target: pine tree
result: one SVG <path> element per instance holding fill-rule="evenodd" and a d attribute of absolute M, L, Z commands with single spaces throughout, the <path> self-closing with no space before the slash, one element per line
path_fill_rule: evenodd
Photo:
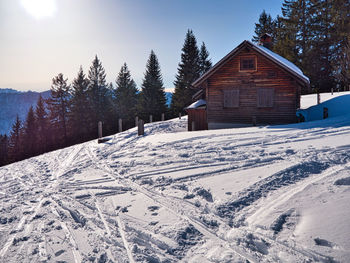
<path fill-rule="evenodd" d="M 141 92 L 139 96 L 138 110 L 138 114 L 142 119 L 147 120 L 150 114 L 156 120 L 160 120 L 161 114 L 166 112 L 167 108 L 166 103 L 166 99 L 164 90 L 162 77 L 159 63 L 157 58 L 153 50 L 152 50 L 146 65 L 146 71 L 144 75 Z"/>
<path fill-rule="evenodd" d="M 330 91 L 335 85 L 332 66 L 332 56 L 334 45 L 334 41 L 332 40 L 331 33 L 333 29 L 331 21 L 332 21 L 331 13 L 332 5 L 332 1 L 326 0 L 311 0 L 312 4 L 310 10 L 311 15 L 312 33 L 313 36 L 312 41 L 312 50 L 310 56 L 312 63 L 309 70 L 305 73 L 309 73 L 313 88 L 319 92 L 323 92 Z"/>
<path fill-rule="evenodd" d="M 174 81 L 175 88 L 171 103 L 171 110 L 174 116 L 181 112 L 183 112 L 185 107 L 191 104 L 192 100 L 192 96 L 195 92 L 192 88 L 191 90 L 191 85 L 200 75 L 199 55 L 199 51 L 197 46 L 197 42 L 192 30 L 188 30 L 182 50 L 181 61 L 178 66 L 178 71 L 175 82 Z"/>
<path fill-rule="evenodd" d="M 306 60 L 310 45 L 310 0 L 285 0 L 282 6 L 282 12 L 283 16 L 282 20 L 284 25 L 283 29 L 285 34 L 281 34 L 287 39 L 281 39 L 282 43 L 281 47 L 285 50 L 281 52 L 277 51 L 279 54 L 284 53 L 288 53 L 287 58 L 300 67 L 305 71 L 306 69 L 302 62 L 306 62 Z"/>
<path fill-rule="evenodd" d="M 35 111 L 35 115 L 37 130 L 37 148 L 38 154 L 39 154 L 43 153 L 49 150 L 51 145 L 50 139 L 49 126 L 47 113 L 45 107 L 45 102 L 41 95 L 40 95 L 38 100 L 37 103 Z"/>
<path fill-rule="evenodd" d="M 202 42 L 202 44 L 200 48 L 199 59 L 200 71 L 200 75 L 202 75 L 208 71 L 212 66 L 212 63 L 210 59 L 209 58 L 209 53 L 207 50 L 204 42 Z"/>
<path fill-rule="evenodd" d="M 131 75 L 126 63 L 121 67 L 121 68 L 116 80 L 115 99 L 116 108 L 118 115 L 123 121 L 123 127 L 128 128 L 132 127 L 134 123 L 134 119 L 136 115 L 136 109 L 138 97 L 136 85 L 134 81 L 131 77 Z"/>
<path fill-rule="evenodd" d="M 313 46 L 312 41 L 313 34 L 312 31 L 312 22 L 311 20 L 312 16 L 311 12 L 312 6 L 310 0 L 285 0 L 282 5 L 282 13 L 283 17 L 279 17 L 279 15 L 275 21 L 276 29 L 276 39 L 273 51 L 284 57 L 301 68 L 305 75 L 310 77 L 312 70 L 312 62 L 314 61 L 312 57 L 312 50 Z"/>
<path fill-rule="evenodd" d="M 267 34 L 269 34 L 272 38 L 273 42 L 276 38 L 276 21 L 272 19 L 271 15 L 266 13 L 265 9 L 259 16 L 259 23 L 255 23 L 255 34 L 252 39 L 253 42 L 259 42 L 261 36 L 266 33 Z M 272 49 L 274 44 L 275 43 L 272 43 Z"/>
<path fill-rule="evenodd" d="M 332 40 L 334 47 L 332 59 L 332 65 L 336 81 L 342 88 L 344 90 L 350 90 L 350 2 L 341 0 L 332 0 L 332 7 L 330 13 L 331 20 L 333 27 L 330 36 Z"/>
<path fill-rule="evenodd" d="M 89 115 L 90 111 L 89 104 L 88 90 L 89 80 L 85 76 L 82 67 L 80 67 L 77 76 L 73 81 L 72 85 L 71 94 L 72 95 L 70 103 L 70 125 L 75 142 L 81 142 L 85 141 L 89 138 L 89 134 L 95 132 L 90 130 L 93 125 L 92 123 L 89 123 Z"/>
<path fill-rule="evenodd" d="M 296 32 L 292 30 L 290 30 L 290 28 L 287 29 L 284 18 L 280 16 L 277 16 L 275 20 L 275 37 L 273 47 L 273 51 L 278 54 L 290 61 L 295 62 L 297 61 L 296 54 Z"/>
<path fill-rule="evenodd" d="M 13 124 L 8 147 L 8 154 L 9 162 L 16 162 L 22 159 L 23 158 L 22 149 L 23 149 L 22 144 L 22 133 L 21 135 L 22 124 L 20 120 L 18 115 L 17 114 L 15 123 Z"/>
<path fill-rule="evenodd" d="M 8 162 L 8 138 L 6 134 L 4 135 L 0 135 L 0 166 L 6 165 Z"/>
<path fill-rule="evenodd" d="M 49 113 L 50 124 L 53 130 L 52 134 L 55 139 L 54 143 L 56 147 L 67 146 L 68 144 L 68 139 L 67 126 L 69 106 L 70 93 L 70 87 L 67 83 L 67 79 L 64 79 L 62 72 L 52 80 L 51 93 L 51 97 L 47 101 Z"/>
<path fill-rule="evenodd" d="M 24 158 L 28 158 L 37 154 L 37 129 L 34 111 L 32 105 L 29 109 L 24 125 L 23 130 L 23 146 Z"/>
<path fill-rule="evenodd" d="M 93 61 L 88 74 L 89 84 L 88 88 L 89 100 L 89 104 L 91 107 L 89 111 L 90 115 L 90 122 L 91 126 L 90 129 L 95 130 L 99 121 L 102 121 L 105 125 L 107 121 L 108 112 L 110 108 L 110 101 L 108 98 L 108 90 L 106 82 L 106 74 L 101 62 L 96 55 Z M 94 134 L 97 132 L 93 132 Z"/>

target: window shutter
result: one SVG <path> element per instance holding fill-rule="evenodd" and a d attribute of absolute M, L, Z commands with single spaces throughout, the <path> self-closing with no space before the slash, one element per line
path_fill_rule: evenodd
<path fill-rule="evenodd" d="M 262 88 L 258 89 L 257 103 L 257 107 L 273 107 L 274 103 L 274 89 L 272 88 Z"/>
<path fill-rule="evenodd" d="M 237 89 L 233 89 L 235 90 L 224 90 L 224 108 L 234 108 L 239 107 L 239 90 Z"/>

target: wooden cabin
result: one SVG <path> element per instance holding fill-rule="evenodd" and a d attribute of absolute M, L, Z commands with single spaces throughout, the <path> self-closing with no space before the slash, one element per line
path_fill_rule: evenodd
<path fill-rule="evenodd" d="M 192 130 L 192 122 L 195 122 L 194 126 L 196 130 L 251 126 L 252 125 L 281 124 L 297 122 L 296 110 L 300 107 L 300 97 L 302 90 L 309 90 L 309 80 L 298 67 L 289 61 L 273 52 L 266 47 L 272 41 L 268 35 L 264 35 L 261 39 L 261 43 L 257 45 L 249 41 L 244 41 L 216 64 L 207 72 L 192 84 L 193 88 L 197 90 L 196 94 L 193 97 L 194 101 L 203 100 L 205 104 L 201 103 L 200 107 L 196 108 L 196 103 L 187 108 L 189 117 L 188 122 L 189 130 Z M 205 123 L 201 123 L 203 120 L 203 109 L 205 109 L 204 116 Z M 196 120 L 201 122 L 197 125 Z"/>

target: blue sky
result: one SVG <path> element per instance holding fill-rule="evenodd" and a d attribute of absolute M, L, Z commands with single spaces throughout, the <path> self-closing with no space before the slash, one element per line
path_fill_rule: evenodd
<path fill-rule="evenodd" d="M 204 41 L 210 54 L 211 59 L 215 63 L 241 42 L 246 39 L 250 40 L 254 32 L 254 25 L 258 20 L 260 14 L 264 9 L 274 17 L 281 12 L 282 0 L 271 0 L 267 1 L 255 0 L 219 0 L 215 1 L 193 0 L 50 0 L 55 6 L 55 10 L 47 16 L 39 18 L 29 12 L 27 7 L 33 7 L 42 0 L 0 0 L 0 88 L 12 88 L 22 90 L 33 90 L 42 91 L 50 88 L 52 78 L 61 72 L 71 81 L 76 75 L 81 64 L 86 73 L 96 53 L 105 67 L 108 81 L 113 83 L 122 65 L 126 61 L 136 82 L 140 87 L 145 69 L 145 65 L 151 49 L 155 51 L 160 61 L 165 87 L 172 89 L 185 35 L 188 29 L 193 29 L 199 45 Z"/>

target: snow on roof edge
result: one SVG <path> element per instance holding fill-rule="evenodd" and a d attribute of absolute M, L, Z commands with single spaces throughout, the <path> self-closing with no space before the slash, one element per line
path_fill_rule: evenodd
<path fill-rule="evenodd" d="M 195 109 L 201 106 L 206 105 L 206 100 L 201 99 L 199 100 L 198 100 L 192 103 L 192 104 L 185 108 L 186 109 Z"/>
<path fill-rule="evenodd" d="M 255 44 L 249 41 L 247 41 L 251 44 L 256 47 L 260 50 L 266 55 L 274 59 L 288 68 L 297 74 L 308 82 L 310 82 L 309 78 L 303 74 L 302 70 L 293 63 L 279 55 L 268 49 L 260 45 Z"/>

